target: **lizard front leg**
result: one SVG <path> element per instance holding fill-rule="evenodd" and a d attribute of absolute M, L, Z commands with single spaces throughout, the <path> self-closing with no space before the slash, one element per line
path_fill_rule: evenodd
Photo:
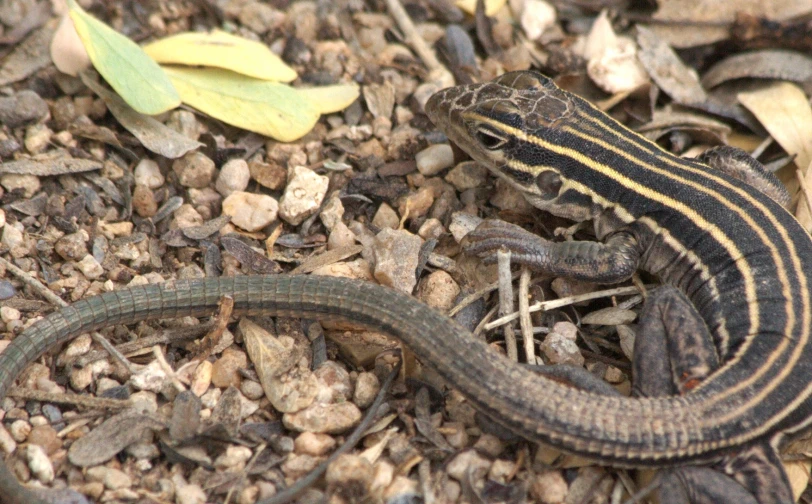
<path fill-rule="evenodd" d="M 640 396 L 678 395 L 688 393 L 721 366 L 718 354 L 706 324 L 687 297 L 675 287 L 665 286 L 653 291 L 643 310 L 633 357 L 633 395 Z M 544 272 L 592 282 L 613 283 L 627 279 L 636 271 L 640 256 L 637 241 L 632 233 L 621 231 L 610 236 L 606 243 L 580 241 L 556 243 L 545 240 L 517 226 L 500 221 L 488 220 L 466 236 L 465 249 L 492 263 L 495 252 L 501 249 L 509 250 L 513 261 Z M 787 504 L 793 501 L 788 481 L 775 451 L 769 444 L 762 442 L 711 466 L 701 467 L 681 467 L 664 471 L 660 496 L 662 504 Z M 596 393 L 607 395 L 606 389 L 590 380 L 582 380 L 584 373 L 573 373 L 571 369 L 564 378 L 574 386 Z M 539 369 L 542 374 L 550 374 L 551 369 Z"/>

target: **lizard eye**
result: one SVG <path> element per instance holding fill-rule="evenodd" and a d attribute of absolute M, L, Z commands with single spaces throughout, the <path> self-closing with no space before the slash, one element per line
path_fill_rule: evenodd
<path fill-rule="evenodd" d="M 475 132 L 475 136 L 478 142 L 485 148 L 489 150 L 496 150 L 507 144 L 507 138 L 499 134 L 492 130 L 484 128 L 480 128 Z"/>
<path fill-rule="evenodd" d="M 561 188 L 562 184 L 560 176 L 556 171 L 546 170 L 540 173 L 536 178 L 536 185 L 542 192 L 545 198 L 551 199 L 557 196 Z"/>

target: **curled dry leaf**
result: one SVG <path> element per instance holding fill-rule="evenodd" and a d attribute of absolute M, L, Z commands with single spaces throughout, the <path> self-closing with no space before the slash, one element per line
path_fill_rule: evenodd
<path fill-rule="evenodd" d="M 812 79 L 812 57 L 799 52 L 783 50 L 762 50 L 734 55 L 719 62 L 709 69 L 702 78 L 702 84 L 707 88 L 711 88 L 729 80 L 744 78 L 761 78 L 793 81 L 802 83 Z"/>
<path fill-rule="evenodd" d="M 58 27 L 54 34 L 50 48 L 51 58 L 58 70 L 66 74 L 73 76 L 78 76 L 79 72 L 90 67 L 91 63 L 88 55 L 75 29 L 73 22 L 67 14 L 62 18 Z"/>
<path fill-rule="evenodd" d="M 132 108 L 118 95 L 110 91 L 83 72 L 81 77 L 84 84 L 102 98 L 113 116 L 117 119 L 119 123 L 137 138 L 143 146 L 151 151 L 171 159 L 179 158 L 190 151 L 203 146 L 203 144 L 191 139 L 180 133 L 170 128 L 153 118 L 138 112 Z"/>

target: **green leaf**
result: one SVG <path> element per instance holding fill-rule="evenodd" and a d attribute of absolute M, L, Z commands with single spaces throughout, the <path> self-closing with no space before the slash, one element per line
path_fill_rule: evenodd
<path fill-rule="evenodd" d="M 284 142 L 294 141 L 307 134 L 313 127 L 320 116 L 318 108 L 293 88 L 284 84 L 251 78 L 226 70 L 214 68 L 202 69 L 183 67 L 164 67 L 165 71 L 178 91 L 183 102 L 213 117 L 235 126 L 262 134 Z"/>
<path fill-rule="evenodd" d="M 69 13 L 78 34 L 94 66 L 116 92 L 136 111 L 150 115 L 158 114 L 177 107 L 180 103 L 180 97 L 159 65 L 154 61 L 135 43 L 87 13 L 73 0 L 68 0 Z"/>

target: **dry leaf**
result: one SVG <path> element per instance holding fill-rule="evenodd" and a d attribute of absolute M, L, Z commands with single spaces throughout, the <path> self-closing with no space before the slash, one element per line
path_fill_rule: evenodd
<path fill-rule="evenodd" d="M 319 109 L 293 88 L 285 84 L 252 78 L 226 70 L 214 68 L 202 69 L 179 67 L 166 67 L 165 70 L 180 94 L 183 102 L 209 115 L 234 126 L 265 135 L 284 142 L 294 141 L 307 134 L 315 124 L 320 115 Z"/>
<path fill-rule="evenodd" d="M 706 101 L 707 97 L 695 71 L 683 63 L 671 47 L 654 33 L 641 26 L 637 27 L 638 34 L 637 39 L 640 46 L 639 58 L 653 80 L 660 88 L 677 102 L 681 104 L 698 104 Z"/>
<path fill-rule="evenodd" d="M 729 80 L 744 78 L 761 78 L 792 81 L 801 83 L 812 80 L 812 57 L 795 51 L 779 50 L 761 50 L 734 55 L 719 62 L 709 69 L 702 78 L 702 83 L 705 88 L 711 88 Z"/>
<path fill-rule="evenodd" d="M 314 400 L 318 391 L 318 382 L 316 376 L 307 369 L 301 370 L 297 365 L 304 354 L 305 346 L 299 345 L 290 337 L 277 338 L 261 327 L 244 317 L 239 324 L 249 357 L 253 363 L 263 389 L 271 404 L 279 411 L 285 413 L 298 411 L 310 405 Z"/>
<path fill-rule="evenodd" d="M 784 462 L 783 465 L 790 483 L 793 492 L 794 502 L 797 502 L 810 482 L 810 473 L 812 469 L 812 463 L 808 459 L 803 461 L 798 461 Z"/>
<path fill-rule="evenodd" d="M 19 81 L 28 77 L 51 63 L 49 47 L 55 30 L 50 23 L 26 37 L 22 43 L 17 44 L 11 54 L 5 57 L 0 73 L 0 87 Z"/>
<path fill-rule="evenodd" d="M 195 141 L 168 127 L 151 117 L 140 113 L 131 108 L 121 97 L 105 88 L 104 86 L 82 73 L 81 77 L 84 84 L 102 98 L 113 116 L 117 119 L 119 123 L 137 138 L 143 146 L 151 151 L 170 159 L 175 159 L 194 149 L 205 146 L 202 143 Z"/>
<path fill-rule="evenodd" d="M 91 64 L 89 57 L 85 48 L 75 29 L 70 17 L 66 14 L 62 18 L 58 27 L 53 37 L 50 48 L 51 58 L 58 70 L 63 73 L 76 77 L 81 70 L 89 68 Z"/>
<path fill-rule="evenodd" d="M 495 15 L 507 2 L 507 0 L 484 0 L 485 6 L 485 11 L 486 15 L 491 16 Z M 456 0 L 455 5 L 469 14 L 474 15 L 476 11 L 476 6 L 477 0 Z"/>
<path fill-rule="evenodd" d="M 282 82 L 290 82 L 297 78 L 297 72 L 286 64 L 263 43 L 236 36 L 221 30 L 215 30 L 211 32 L 192 32 L 182 33 L 153 42 L 143 47 L 144 51 L 157 62 L 167 64 L 197 65 L 221 68 L 260 79 Z"/>
<path fill-rule="evenodd" d="M 582 318 L 582 324 L 607 325 L 618 325 L 631 323 L 637 316 L 634 311 L 617 307 L 610 307 L 598 310 L 597 310 L 588 314 Z"/>
<path fill-rule="evenodd" d="M 729 38 L 730 25 L 735 21 L 737 13 L 746 14 L 775 21 L 785 20 L 810 12 L 809 1 L 787 0 L 741 0 L 722 2 L 715 0 L 669 0 L 658 2 L 659 8 L 652 17 L 657 20 L 674 23 L 654 24 L 648 27 L 675 48 L 685 48 L 708 44 Z"/>
<path fill-rule="evenodd" d="M 327 114 L 337 112 L 346 108 L 350 105 L 358 98 L 360 91 L 358 85 L 352 83 L 308 88 L 296 88 L 296 91 L 308 101 L 315 105 L 321 114 Z"/>
<path fill-rule="evenodd" d="M 812 109 L 803 91 L 797 85 L 787 82 L 776 82 L 757 90 L 738 94 L 738 99 L 759 121 L 776 141 L 788 154 L 796 156 L 795 165 L 804 172 L 807 182 L 811 182 L 812 170 L 808 170 L 812 157 Z M 800 203 L 795 215 L 807 230 L 812 229 L 812 218 L 806 204 Z"/>
<path fill-rule="evenodd" d="M 616 35 L 608 18 L 607 12 L 603 11 L 594 22 L 586 43 L 584 55 L 587 60 L 587 72 L 590 78 L 602 89 L 612 94 L 628 92 L 637 88 L 648 82 L 648 77 L 637 56 L 637 48 L 633 40 L 626 37 Z"/>

